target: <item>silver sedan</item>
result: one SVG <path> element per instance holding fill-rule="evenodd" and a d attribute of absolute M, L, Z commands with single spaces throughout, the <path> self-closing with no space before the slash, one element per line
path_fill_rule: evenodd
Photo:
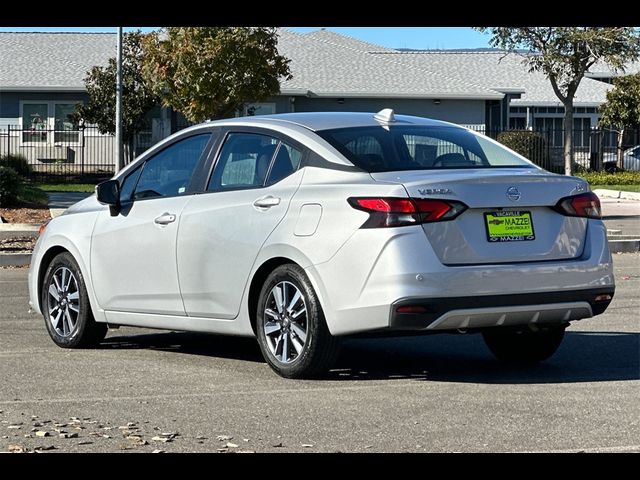
<path fill-rule="evenodd" d="M 108 181 L 98 185 L 96 195 L 80 202 L 49 223 L 34 249 L 29 277 L 31 307 L 42 314 L 54 343 L 67 349 L 95 345 L 105 338 L 108 326 L 122 325 L 257 337 L 267 363 L 281 376 L 296 378 L 316 376 L 330 369 L 338 353 L 341 339 L 353 335 L 384 335 L 469 332 L 482 334 L 494 356 L 506 361 L 542 361 L 555 353 L 570 322 L 603 313 L 614 295 L 613 269 L 598 199 L 583 180 L 549 173 L 491 139 L 456 125 L 384 111 L 377 113 L 301 113 L 222 120 L 187 128 L 157 144 Z"/>

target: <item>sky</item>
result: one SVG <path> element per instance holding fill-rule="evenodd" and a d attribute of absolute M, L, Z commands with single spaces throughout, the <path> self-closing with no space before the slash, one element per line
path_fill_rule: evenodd
<path fill-rule="evenodd" d="M 324 27 L 328 29 L 389 48 L 440 49 L 475 48 L 488 47 L 488 35 L 477 32 L 469 27 Z M 114 32 L 116 28 L 102 27 L 0 27 L 0 31 L 42 31 L 49 32 L 56 31 L 105 32 Z M 302 33 L 318 29 L 323 27 L 288 27 L 292 30 Z M 142 31 L 150 31 L 155 27 L 142 27 Z M 136 28 L 125 28 L 125 30 L 133 30 Z"/>

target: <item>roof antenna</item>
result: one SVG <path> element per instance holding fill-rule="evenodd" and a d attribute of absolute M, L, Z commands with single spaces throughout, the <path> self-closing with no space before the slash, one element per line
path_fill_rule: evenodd
<path fill-rule="evenodd" d="M 388 108 L 380 111 L 374 115 L 374 119 L 380 122 L 386 123 L 390 123 L 395 122 L 395 117 L 393 109 Z"/>

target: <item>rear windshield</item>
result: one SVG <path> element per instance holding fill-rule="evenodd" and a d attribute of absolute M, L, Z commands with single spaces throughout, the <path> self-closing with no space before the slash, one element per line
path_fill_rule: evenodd
<path fill-rule="evenodd" d="M 356 166 L 368 172 L 379 172 L 411 170 L 482 168 L 533 167 L 531 163 L 490 140 L 461 128 L 433 126 L 413 126 L 390 126 L 356 127 L 319 131 L 318 134 L 332 145 Z"/>

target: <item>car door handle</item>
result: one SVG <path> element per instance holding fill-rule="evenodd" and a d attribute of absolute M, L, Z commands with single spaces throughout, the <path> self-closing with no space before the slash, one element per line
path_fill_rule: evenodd
<path fill-rule="evenodd" d="M 154 220 L 155 223 L 161 225 L 166 225 L 175 221 L 176 219 L 176 215 L 174 214 L 170 214 L 166 212 Z"/>
<path fill-rule="evenodd" d="M 253 206 L 260 208 L 270 208 L 279 205 L 281 201 L 281 198 L 268 195 L 269 196 L 262 197 L 254 201 Z"/>

